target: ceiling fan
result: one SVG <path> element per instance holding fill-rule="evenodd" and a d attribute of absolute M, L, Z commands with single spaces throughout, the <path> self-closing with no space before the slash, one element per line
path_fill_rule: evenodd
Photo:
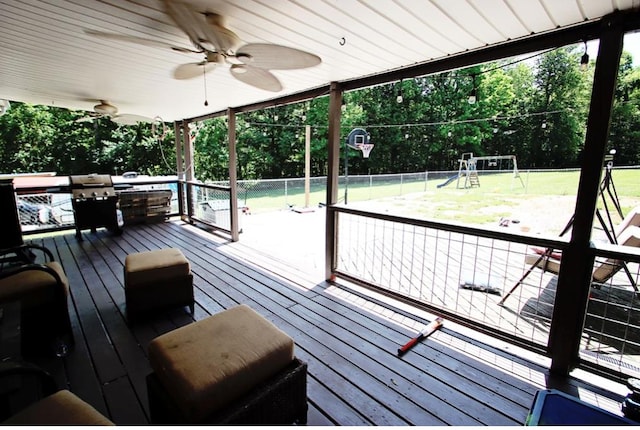
<path fill-rule="evenodd" d="M 140 122 L 153 122 L 154 119 L 139 115 L 131 114 L 118 114 L 118 108 L 112 104 L 105 100 L 99 100 L 99 103 L 93 107 L 94 113 L 88 116 L 77 119 L 75 122 L 82 122 L 91 121 L 97 118 L 106 117 L 115 123 L 121 125 L 134 125 Z"/>
<path fill-rule="evenodd" d="M 240 46 L 241 42 L 238 36 L 224 25 L 222 16 L 213 12 L 200 12 L 182 1 L 170 0 L 162 0 L 166 13 L 189 38 L 195 49 L 167 45 L 161 42 L 138 37 L 103 32 L 92 30 L 84 30 L 88 34 L 99 37 L 125 41 L 151 46 L 159 46 L 168 47 L 179 52 L 203 54 L 205 58 L 201 61 L 183 64 L 176 67 L 173 72 L 174 79 L 188 79 L 198 77 L 220 65 L 227 65 L 233 77 L 249 85 L 268 91 L 277 92 L 283 89 L 281 82 L 270 70 L 287 70 L 307 68 L 321 63 L 320 57 L 305 51 L 280 45 L 265 43 L 251 43 Z"/>

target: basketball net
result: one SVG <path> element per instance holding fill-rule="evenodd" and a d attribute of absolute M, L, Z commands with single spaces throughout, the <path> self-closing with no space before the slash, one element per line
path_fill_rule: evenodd
<path fill-rule="evenodd" d="M 359 146 L 358 144 L 358 149 L 361 150 L 363 154 L 363 158 L 369 158 L 370 153 L 374 146 L 374 144 L 360 144 Z"/>

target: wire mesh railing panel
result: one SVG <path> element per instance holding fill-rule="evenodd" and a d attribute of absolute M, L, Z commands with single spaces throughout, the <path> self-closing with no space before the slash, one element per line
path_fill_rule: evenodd
<path fill-rule="evenodd" d="M 230 191 L 226 189 L 195 185 L 191 186 L 193 210 L 193 216 L 197 219 L 225 230 L 230 230 L 231 226 L 230 215 Z"/>
<path fill-rule="evenodd" d="M 591 286 L 583 330 L 583 341 L 581 347 L 581 357 L 586 360 L 620 372 L 640 376 L 640 294 L 638 284 L 640 273 L 639 258 L 636 262 L 623 258 L 617 259 L 613 258 L 597 257 L 593 267 L 594 278 Z"/>
<path fill-rule="evenodd" d="M 238 198 L 242 205 L 250 209 L 252 213 L 256 213 L 281 210 L 293 207 L 302 207 L 307 204 L 306 187 L 304 178 L 294 178 L 292 179 L 268 180 L 244 180 L 238 181 L 238 188 L 237 192 Z M 326 177 L 315 177 L 309 179 L 309 206 L 315 206 L 326 201 Z"/>
<path fill-rule="evenodd" d="M 39 193 L 37 194 L 17 195 L 16 202 L 18 215 L 21 226 L 23 232 L 30 232 L 55 228 L 73 226 L 75 222 L 70 194 Z"/>
<path fill-rule="evenodd" d="M 544 348 L 547 344 L 555 294 L 555 278 L 550 274 L 536 268 L 523 277 L 531 267 L 526 263 L 526 256 L 533 251 L 525 244 L 425 226 L 421 223 L 399 222 L 382 217 L 372 217 L 338 211 L 336 271 L 393 294 L 478 324 L 494 331 L 498 331 Z"/>

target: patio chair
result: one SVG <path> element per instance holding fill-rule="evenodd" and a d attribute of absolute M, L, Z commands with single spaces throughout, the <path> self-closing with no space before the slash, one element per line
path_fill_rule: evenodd
<path fill-rule="evenodd" d="M 0 268 L 4 268 L 8 264 L 22 264 L 35 262 L 38 254 L 33 251 L 42 251 L 45 255 L 45 259 L 53 260 L 53 256 L 48 249 L 38 245 L 24 243 L 15 196 L 15 193 L 12 180 L 0 180 L 0 203 L 3 207 L 0 211 L 0 224 L 3 229 L 3 233 L 0 237 Z"/>
<path fill-rule="evenodd" d="M 0 302 L 20 302 L 20 329 L 21 347 L 23 355 L 39 355 L 52 353 L 58 356 L 65 356 L 74 343 L 67 303 L 69 291 L 69 283 L 61 265 L 55 261 L 49 261 L 43 264 L 24 264 L 0 272 Z"/>
<path fill-rule="evenodd" d="M 516 290 L 535 268 L 557 275 L 559 273 L 562 254 L 551 249 L 532 248 L 535 254 L 529 254 L 525 256 L 525 263 L 529 265 L 529 269 L 525 273 L 511 289 L 510 291 L 503 296 L 498 305 L 503 305 L 506 299 Z M 607 235 L 612 243 L 624 246 L 640 247 L 640 205 L 632 210 L 614 230 L 614 237 L 607 231 Z M 635 281 L 624 261 L 609 258 L 601 262 L 594 270 L 592 274 L 592 282 L 596 288 L 600 285 L 606 282 L 622 269 L 624 269 L 635 292 L 639 292 Z"/>
<path fill-rule="evenodd" d="M 0 424 L 11 426 L 35 426 L 54 425 L 61 426 L 84 425 L 114 425 L 111 421 L 90 405 L 68 390 L 59 390 L 54 379 L 49 373 L 34 365 L 24 362 L 2 362 L 0 366 L 0 386 L 5 388 L 0 394 Z"/>

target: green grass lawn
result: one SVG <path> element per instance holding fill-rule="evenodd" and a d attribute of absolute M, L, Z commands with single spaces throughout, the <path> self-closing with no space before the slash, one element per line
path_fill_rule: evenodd
<path fill-rule="evenodd" d="M 521 171 L 518 178 L 512 172 L 479 174 L 480 187 L 464 188 L 464 177 L 460 181 L 461 188 L 456 188 L 457 180 L 441 188 L 436 187 L 447 179 L 444 178 L 414 181 L 394 182 L 378 180 L 374 176 L 371 182 L 361 179 L 351 180 L 348 190 L 348 203 L 382 211 L 420 218 L 450 220 L 473 224 L 485 224 L 494 222 L 502 217 L 509 218 L 515 214 L 524 218 L 550 217 L 549 225 L 556 217 L 559 224 L 567 221 L 572 214 L 579 181 L 579 171 Z M 254 213 L 272 210 L 285 209 L 289 206 L 303 207 L 305 203 L 304 187 L 288 187 L 285 197 L 283 189 L 254 192 L 250 190 L 246 193 L 246 203 Z M 640 169 L 621 169 L 613 171 L 611 190 L 615 189 L 625 214 L 640 203 Z M 311 186 L 308 205 L 315 206 L 327 200 L 324 183 Z M 344 184 L 341 182 L 338 195 L 342 203 L 344 196 Z M 554 225 L 553 229 L 560 228 Z"/>

